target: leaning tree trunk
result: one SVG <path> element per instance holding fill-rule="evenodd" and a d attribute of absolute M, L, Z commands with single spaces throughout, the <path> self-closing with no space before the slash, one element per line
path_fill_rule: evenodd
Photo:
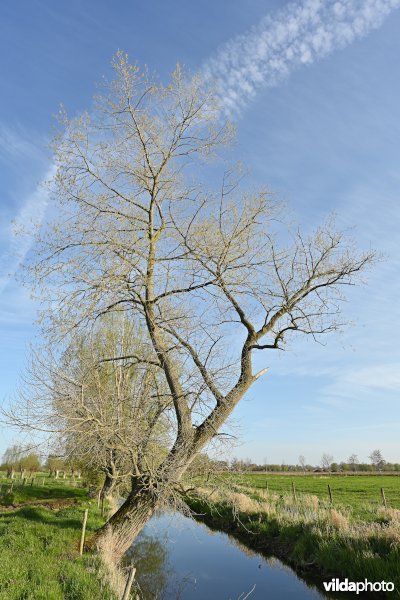
<path fill-rule="evenodd" d="M 93 541 L 94 545 L 99 546 L 106 537 L 111 534 L 110 544 L 112 544 L 113 554 L 116 561 L 120 560 L 152 515 L 157 507 L 159 499 L 152 490 L 146 487 L 134 486 L 132 491 L 119 509 L 110 518 L 105 525 L 96 532 Z"/>
<path fill-rule="evenodd" d="M 120 560 L 157 509 L 170 494 L 172 485 L 179 481 L 185 471 L 199 450 L 193 446 L 189 448 L 176 445 L 159 469 L 158 473 L 151 478 L 144 475 L 140 477 L 134 477 L 132 481 L 132 490 L 124 503 L 96 533 L 92 543 L 99 547 L 104 539 L 111 533 L 114 554 L 116 561 Z"/>

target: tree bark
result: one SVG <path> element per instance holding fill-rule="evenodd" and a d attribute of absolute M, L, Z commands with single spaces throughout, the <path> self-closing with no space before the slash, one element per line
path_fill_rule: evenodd
<path fill-rule="evenodd" d="M 109 496 L 113 493 L 115 486 L 115 479 L 107 473 L 100 493 L 101 498 L 105 498 Z"/>
<path fill-rule="evenodd" d="M 135 486 L 123 504 L 105 524 L 96 533 L 93 539 L 94 545 L 99 546 L 104 538 L 108 535 L 111 529 L 112 535 L 113 554 L 116 561 L 120 560 L 136 538 L 153 514 L 157 507 L 158 502 L 158 498 L 151 489 Z"/>

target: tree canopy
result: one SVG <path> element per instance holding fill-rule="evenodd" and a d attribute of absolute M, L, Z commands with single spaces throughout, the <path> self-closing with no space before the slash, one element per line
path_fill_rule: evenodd
<path fill-rule="evenodd" d="M 174 415 L 171 447 L 154 471 L 143 464 L 133 478 L 131 495 L 109 523 L 116 537 L 117 554 L 125 549 L 159 503 L 165 500 L 197 454 L 214 438 L 239 401 L 266 369 L 253 372 L 254 352 L 283 350 L 290 337 L 300 334 L 317 337 L 342 327 L 341 306 L 345 287 L 356 283 L 374 258 L 374 252 L 359 253 L 343 233 L 337 231 L 331 218 L 308 235 L 285 223 L 285 214 L 265 189 L 246 191 L 235 168 L 223 165 L 217 155 L 232 139 L 234 128 L 228 123 L 224 123 L 216 95 L 198 75 L 190 75 L 177 66 L 167 86 L 133 64 L 120 52 L 112 63 L 116 74 L 96 98 L 93 111 L 72 119 L 62 110 L 59 116 L 61 129 L 53 144 L 57 172 L 52 185 L 52 196 L 57 209 L 52 220 L 39 237 L 30 272 L 50 301 L 42 320 L 51 341 L 70 339 L 92 331 L 108 314 L 123 314 L 143 336 L 143 348 L 124 349 L 121 355 L 109 354 L 114 365 L 124 360 L 157 372 Z M 223 171 L 218 179 L 215 164 Z"/>

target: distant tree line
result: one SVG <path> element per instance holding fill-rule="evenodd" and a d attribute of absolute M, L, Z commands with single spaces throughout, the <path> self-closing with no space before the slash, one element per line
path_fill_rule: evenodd
<path fill-rule="evenodd" d="M 7 472 L 7 477 L 13 478 L 18 471 L 23 477 L 27 472 L 30 475 L 40 469 L 41 465 L 39 457 L 36 453 L 31 451 L 27 448 L 16 444 L 6 449 L 6 450 L 3 456 L 3 462 L 0 469 Z"/>
<path fill-rule="evenodd" d="M 300 455 L 297 464 L 277 463 L 268 463 L 258 464 L 249 458 L 241 459 L 235 457 L 230 460 L 214 460 L 204 453 L 200 454 L 194 462 L 191 470 L 198 475 L 222 471 L 239 472 L 329 472 L 335 473 L 346 472 L 400 472 L 400 463 L 394 463 L 388 462 L 384 459 L 381 451 L 377 449 L 371 452 L 368 463 L 359 461 L 357 454 L 353 454 L 345 461 L 335 462 L 331 454 L 323 454 L 318 465 L 307 463 L 304 456 Z M 27 447 L 16 444 L 8 447 L 3 456 L 3 460 L 0 466 L 0 471 L 6 471 L 7 477 L 13 478 L 17 472 L 22 477 L 27 475 L 31 476 L 38 471 L 48 471 L 49 476 L 57 478 L 62 474 L 67 473 L 72 477 L 83 477 L 90 483 L 99 483 L 95 479 L 100 479 L 96 468 L 82 460 L 75 459 L 70 456 L 64 456 L 56 454 L 50 454 L 42 459 L 39 455 Z"/>
<path fill-rule="evenodd" d="M 36 473 L 40 471 L 48 471 L 50 476 L 59 477 L 60 473 L 67 473 L 73 477 L 80 477 L 82 472 L 85 474 L 86 478 L 91 479 L 87 467 L 75 461 L 54 454 L 50 454 L 44 459 L 37 453 L 28 447 L 18 444 L 14 444 L 6 449 L 0 464 L 0 471 L 5 471 L 8 478 L 13 479 L 18 474 L 22 477 L 28 476 L 32 477 Z"/>
<path fill-rule="evenodd" d="M 395 472 L 400 471 L 400 463 L 394 463 L 388 462 L 384 459 L 381 451 L 378 449 L 372 451 L 368 458 L 370 462 L 360 462 L 356 454 L 352 454 L 346 461 L 336 462 L 333 456 L 327 453 L 323 454 L 319 464 L 315 465 L 307 463 L 304 456 L 300 455 L 297 464 L 277 463 L 269 463 L 257 464 L 249 458 L 243 459 L 234 458 L 227 464 L 227 468 L 232 471 L 248 471 L 255 472 L 259 471 L 272 472 L 316 472 L 320 471 L 327 472 Z"/>

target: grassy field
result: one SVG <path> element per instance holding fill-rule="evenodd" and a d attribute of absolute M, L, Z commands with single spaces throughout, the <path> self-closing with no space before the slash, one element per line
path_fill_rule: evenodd
<path fill-rule="evenodd" d="M 87 491 L 81 487 L 71 486 L 68 482 L 47 478 L 44 486 L 41 478 L 33 485 L 16 480 L 10 493 L 10 480 L 0 479 L 1 488 L 3 492 L 0 497 L 0 600 L 96 600 L 100 599 L 111 600 L 115 598 L 105 582 L 103 567 L 98 557 L 90 553 L 86 553 L 80 558 L 78 549 L 84 508 L 89 508 L 88 535 L 103 523 L 95 501 L 88 499 Z"/>
<path fill-rule="evenodd" d="M 28 502 L 43 501 L 55 499 L 66 499 L 70 498 L 81 499 L 87 498 L 87 491 L 79 480 L 71 484 L 70 480 L 55 479 L 48 476 L 48 474 L 41 474 L 35 477 L 33 484 L 31 479 L 27 479 L 24 484 L 22 478 L 17 478 L 13 480 L 7 479 L 0 473 L 0 506 L 20 504 Z"/>
<path fill-rule="evenodd" d="M 388 507 L 400 509 L 400 477 L 393 475 L 376 476 L 372 475 L 330 475 L 326 474 L 304 475 L 276 475 L 271 473 L 259 474 L 250 473 L 237 476 L 237 483 L 251 488 L 266 490 L 268 485 L 268 490 L 274 493 L 285 495 L 292 495 L 292 481 L 297 495 L 305 494 L 317 496 L 321 502 L 329 502 L 328 483 L 331 488 L 334 506 L 344 509 L 354 520 L 363 521 L 372 521 L 376 519 L 377 510 L 382 504 L 381 488 L 383 487 Z"/>
<path fill-rule="evenodd" d="M 395 581 L 397 591 L 389 597 L 400 598 L 400 477 L 388 475 L 382 476 L 330 476 L 325 474 L 301 475 L 252 474 L 226 475 L 228 486 L 221 486 L 218 478 L 214 490 L 207 490 L 208 483 L 202 481 L 205 488 L 198 498 L 189 497 L 189 503 L 198 515 L 210 525 L 234 535 L 255 549 L 278 556 L 300 571 L 321 577 L 346 576 L 356 581 L 366 577 L 371 581 Z M 0 600 L 111 600 L 115 598 L 107 584 L 103 565 L 97 555 L 87 553 L 80 557 L 78 550 L 83 510 L 89 508 L 88 536 L 103 522 L 95 500 L 90 500 L 82 482 L 51 478 L 43 473 L 33 481 L 17 479 L 12 483 L 0 474 Z M 382 505 L 381 486 L 385 490 L 388 506 L 386 511 Z M 333 493 L 333 506 L 329 502 L 328 483 Z M 292 481 L 295 485 L 296 499 L 293 494 Z"/>

